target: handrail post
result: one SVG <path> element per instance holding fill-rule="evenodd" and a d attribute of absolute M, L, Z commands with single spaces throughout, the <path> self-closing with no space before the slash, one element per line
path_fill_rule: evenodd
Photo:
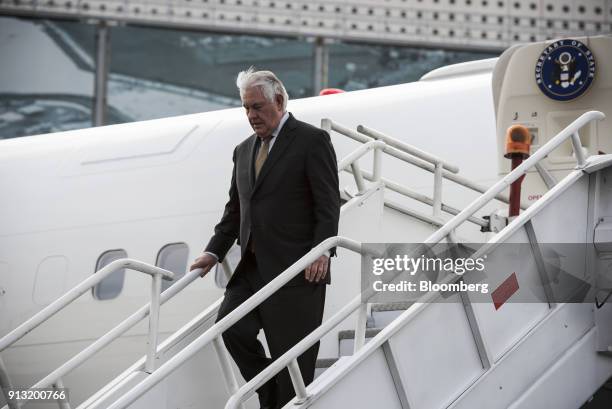
<path fill-rule="evenodd" d="M 68 400 L 68 396 L 66 394 L 66 400 L 60 399 L 57 400 L 60 409 L 71 409 L 71 407 Z M 61 389 L 65 389 L 65 387 L 61 378 L 58 378 L 53 384 L 53 389 L 57 391 Z"/>
<path fill-rule="evenodd" d="M 373 177 L 375 182 L 379 182 L 381 180 L 382 164 L 382 149 L 378 147 L 376 147 L 374 151 L 373 168 Z"/>
<path fill-rule="evenodd" d="M 434 176 L 433 195 L 433 214 L 434 218 L 438 218 L 441 216 L 442 200 L 442 187 L 443 179 L 442 181 L 443 163 L 439 162 L 435 164 Z"/>
<path fill-rule="evenodd" d="M 554 177 L 549 170 L 544 167 L 541 162 L 537 162 L 534 166 L 548 189 L 552 189 L 557 183 L 556 179 Z"/>
<path fill-rule="evenodd" d="M 362 302 L 359 307 L 357 320 L 355 332 L 354 345 L 354 353 L 357 353 L 365 344 L 367 321 L 368 303 Z"/>
<path fill-rule="evenodd" d="M 14 389 L 9 377 L 8 372 L 4 363 L 0 355 L 0 391 L 11 390 L 9 389 Z M 22 407 L 21 403 L 17 400 L 11 400 L 4 394 L 7 404 L 10 409 L 19 409 Z"/>
<path fill-rule="evenodd" d="M 308 398 L 308 396 L 301 372 L 296 358 L 295 358 L 290 361 L 288 366 L 288 370 L 290 374 L 291 379 L 296 395 L 298 404 L 304 403 Z"/>
<path fill-rule="evenodd" d="M 351 163 L 351 168 L 355 181 L 356 185 L 358 189 L 358 194 L 361 195 L 364 193 L 366 189 L 364 179 L 358 161 L 354 161 L 356 162 Z"/>
<path fill-rule="evenodd" d="M 582 146 L 578 131 L 575 131 L 571 136 L 573 148 L 575 155 L 576 158 L 579 166 L 583 166 L 586 160 L 582 148 Z"/>
<path fill-rule="evenodd" d="M 155 360 L 156 356 L 159 320 L 161 281 L 161 274 L 157 273 L 153 275 L 151 290 L 151 311 L 149 317 L 148 349 L 147 353 L 147 357 L 145 365 L 145 371 L 150 374 L 155 370 Z"/>
<path fill-rule="evenodd" d="M 218 336 L 213 339 L 213 344 L 222 372 L 225 382 L 227 390 L 231 397 L 238 389 L 238 384 L 234 372 L 232 368 L 231 362 L 222 340 L 222 336 Z M 240 406 L 242 409 L 243 405 L 241 402 Z"/>
<path fill-rule="evenodd" d="M 332 120 L 328 118 L 322 118 L 321 121 L 321 129 L 322 129 L 327 132 L 331 137 L 332 129 Z"/>

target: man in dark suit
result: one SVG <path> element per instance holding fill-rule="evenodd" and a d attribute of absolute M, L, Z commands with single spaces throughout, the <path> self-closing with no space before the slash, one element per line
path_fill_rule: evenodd
<path fill-rule="evenodd" d="M 238 145 L 233 152 L 234 165 L 228 201 L 223 215 L 203 255 L 197 258 L 190 269 L 203 268 L 203 276 L 219 261 L 223 259 L 235 240 L 241 245 L 241 260 L 228 284 L 217 320 L 221 319 L 325 239 L 337 235 L 340 203 L 336 157 L 329 135 L 325 131 L 298 120 L 286 111 L 287 94 L 281 81 L 270 71 L 255 71 L 251 68 L 238 74 L 237 84 L 249 122 L 255 133 Z M 329 267 L 334 249 L 320 257 L 305 270 L 223 334 L 224 343 L 237 364 L 244 378 L 249 380 L 320 325 L 322 319 L 326 285 L 330 282 Z M 280 408 L 295 395 L 287 369 L 257 390 L 262 408 Z M 318 347 L 318 342 L 297 359 L 306 385 L 313 380 Z M 257 335 L 263 327 L 272 359 L 267 358 Z"/>

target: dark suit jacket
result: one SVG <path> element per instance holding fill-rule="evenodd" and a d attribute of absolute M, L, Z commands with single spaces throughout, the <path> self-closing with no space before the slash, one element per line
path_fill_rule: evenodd
<path fill-rule="evenodd" d="M 314 247 L 327 238 L 337 235 L 340 207 L 339 185 L 335 152 L 327 132 L 295 119 L 291 113 L 277 137 L 256 181 L 254 173 L 255 152 L 258 145 L 257 136 L 253 134 L 235 148 L 233 156 L 234 165 L 229 196 L 222 219 L 215 228 L 215 233 L 205 250 L 217 255 L 221 261 L 233 243 L 238 237 L 243 257 L 247 248 L 247 243 L 252 239 L 259 272 L 266 282 L 272 280 Z M 298 285 L 310 284 L 301 273 L 287 284 Z M 329 272 L 324 282 L 330 283 Z"/>

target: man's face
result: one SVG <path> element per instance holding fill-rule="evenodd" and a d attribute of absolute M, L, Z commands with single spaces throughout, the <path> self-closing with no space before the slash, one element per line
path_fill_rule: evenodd
<path fill-rule="evenodd" d="M 246 89 L 243 96 L 242 101 L 250 124 L 255 133 L 260 137 L 266 137 L 270 136 L 279 123 L 283 115 L 282 102 L 282 96 L 276 95 L 274 103 L 267 100 L 262 91 L 260 86 L 254 86 Z"/>

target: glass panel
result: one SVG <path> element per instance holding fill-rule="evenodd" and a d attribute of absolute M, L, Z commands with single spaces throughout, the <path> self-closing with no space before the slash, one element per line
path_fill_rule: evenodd
<path fill-rule="evenodd" d="M 98 285 L 94 287 L 93 292 L 94 298 L 101 300 L 107 300 L 115 298 L 121 293 L 124 284 L 125 268 L 114 272 L 101 281 Z M 123 250 L 111 250 L 104 253 L 100 256 L 96 265 L 96 272 L 107 265 L 116 260 L 123 258 L 127 258 L 127 253 Z"/>
<path fill-rule="evenodd" d="M 275 72 L 284 83 L 291 98 L 310 96 L 312 85 L 312 44 L 302 40 L 241 35 L 229 35 L 166 29 L 127 26 L 112 27 L 111 36 L 112 41 L 109 83 L 109 104 L 131 121 L 152 119 L 175 115 L 180 115 L 240 106 L 239 94 L 235 84 L 236 74 L 252 65 L 259 69 L 269 69 Z"/>
<path fill-rule="evenodd" d="M 175 243 L 173 244 L 169 244 L 163 247 L 159 252 L 157 258 L 156 265 L 161 268 L 168 270 L 176 274 L 173 281 L 162 280 L 162 292 L 171 286 L 175 282 L 182 278 L 186 274 L 188 255 L 189 251 L 188 246 L 184 243 Z"/>
<path fill-rule="evenodd" d="M 392 46 L 343 43 L 337 43 L 329 45 L 329 87 L 340 88 L 347 91 L 399 84 L 416 81 L 423 75 L 432 70 L 446 65 L 475 60 L 497 57 L 499 53 L 489 53 L 432 49 Z"/>
<path fill-rule="evenodd" d="M 0 139 L 90 127 L 93 86 L 94 26 L 75 22 L 21 19 L 10 17 L 0 17 L 0 41 L 2 52 L 0 60 Z M 69 32 L 78 32 L 80 41 L 75 42 Z"/>
<path fill-rule="evenodd" d="M 220 34 L 137 26 L 110 27 L 110 70 L 108 84 L 107 123 L 120 123 L 208 111 L 241 105 L 234 80 L 238 72 L 253 65 L 258 69 L 269 69 L 275 72 L 285 84 L 291 99 L 312 96 L 314 45 L 308 40 L 232 34 Z M 95 63 L 95 25 L 77 22 L 24 19 L 0 16 L 0 42 L 3 56 L 0 60 L 0 138 L 5 138 L 82 128 L 91 126 Z M 492 57 L 499 54 L 491 53 L 335 42 L 329 45 L 329 86 L 352 90 L 417 81 L 423 74 L 441 66 L 459 62 Z"/>

